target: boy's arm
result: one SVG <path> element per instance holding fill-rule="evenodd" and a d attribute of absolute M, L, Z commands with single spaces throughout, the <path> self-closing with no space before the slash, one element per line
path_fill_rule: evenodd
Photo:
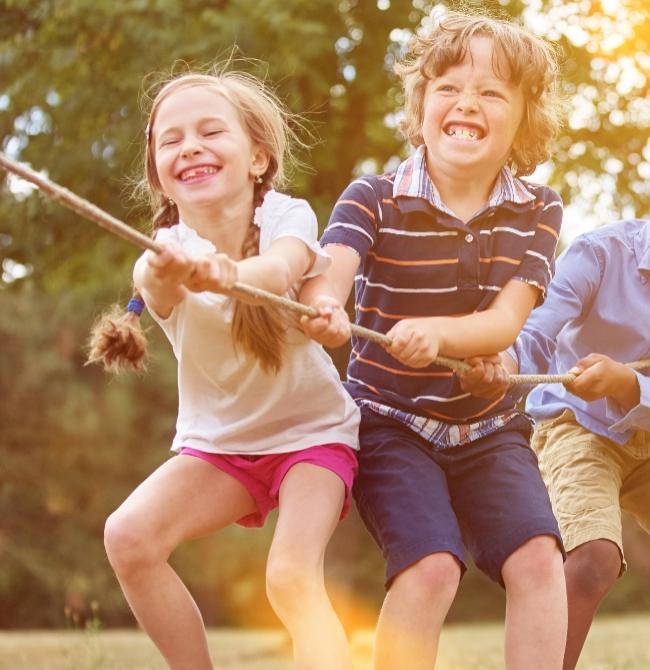
<path fill-rule="evenodd" d="M 601 267 L 595 250 L 587 237 L 579 237 L 570 245 L 558 259 L 556 273 L 548 288 L 548 293 L 543 304 L 534 309 L 513 346 L 508 349 L 508 354 L 516 360 L 519 371 L 525 374 L 543 374 L 547 373 L 557 346 L 558 336 L 564 327 L 590 310 L 599 288 L 601 280 Z"/>
<path fill-rule="evenodd" d="M 337 244 L 332 244 L 325 247 L 332 259 L 332 263 L 324 273 L 305 282 L 299 294 L 299 300 L 303 303 L 318 308 L 321 316 L 314 318 L 302 317 L 301 324 L 306 335 L 331 348 L 341 346 L 350 338 L 350 328 L 349 319 L 344 308 L 353 285 L 360 261 L 358 254 L 349 247 Z"/>
<path fill-rule="evenodd" d="M 602 354 L 591 354 L 577 362 L 571 371 L 578 374 L 577 380 L 565 386 L 570 392 L 587 401 L 591 401 L 604 398 L 606 402 L 606 415 L 612 422 L 610 429 L 616 432 L 624 432 L 628 430 L 650 430 L 650 377 L 643 375 L 639 372 Z"/>
<path fill-rule="evenodd" d="M 393 341 L 387 351 L 405 365 L 412 367 L 426 367 L 440 354 L 452 357 L 465 358 L 498 353 L 512 344 L 537 301 L 539 289 L 522 281 L 510 280 L 500 292 L 488 309 L 460 317 L 439 317 L 404 319 L 398 322 L 387 334 Z"/>
<path fill-rule="evenodd" d="M 600 266 L 594 249 L 587 238 L 579 237 L 558 259 L 556 273 L 548 288 L 548 293 L 543 304 L 533 310 L 513 345 L 499 355 L 505 369 L 497 373 L 492 367 L 494 362 L 481 363 L 479 359 L 467 360 L 473 366 L 471 371 L 458 374 L 462 389 L 478 397 L 491 399 L 502 396 L 507 389 L 504 380 L 507 373 L 543 374 L 547 373 L 557 345 L 557 338 L 564 326 L 580 316 L 584 311 L 589 309 L 600 284 Z"/>

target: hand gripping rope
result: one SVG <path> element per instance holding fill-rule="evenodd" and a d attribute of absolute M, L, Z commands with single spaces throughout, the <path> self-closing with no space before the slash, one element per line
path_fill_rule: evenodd
<path fill-rule="evenodd" d="M 94 222 L 117 236 L 159 254 L 163 249 L 158 243 L 122 222 L 93 204 L 31 169 L 27 165 L 10 160 L 4 153 L 0 152 L 0 165 L 6 170 L 32 183 L 53 199 L 85 218 Z M 250 297 L 279 306 L 304 316 L 315 317 L 319 315 L 318 310 L 287 298 L 237 281 L 230 293 L 235 297 Z M 509 375 L 509 385 L 552 383 L 569 383 L 577 377 L 571 373 L 551 375 Z M 351 332 L 360 337 L 384 346 L 392 344 L 390 338 L 386 335 L 355 324 L 351 324 Z M 439 355 L 431 362 L 456 371 L 468 370 L 471 366 L 460 360 Z M 625 364 L 636 370 L 650 365 L 650 359 Z"/>

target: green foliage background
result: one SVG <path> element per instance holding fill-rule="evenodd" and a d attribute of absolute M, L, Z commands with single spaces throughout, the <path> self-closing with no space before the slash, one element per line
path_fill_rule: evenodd
<path fill-rule="evenodd" d="M 245 65 L 260 75 L 267 74 L 294 112 L 306 113 L 320 141 L 302 159 L 312 167 L 293 174 L 292 192 L 309 199 L 324 225 L 335 199 L 356 172 L 381 169 L 407 152 L 394 127 L 401 94 L 390 68 L 405 39 L 434 5 L 426 0 L 56 0 L 4 0 L 0 2 L 0 139 L 3 151 L 42 170 L 59 183 L 144 231 L 148 226 L 147 213 L 129 198 L 131 180 L 137 176 L 145 120 L 138 105 L 144 76 L 227 57 L 236 43 L 242 55 L 263 61 Z M 138 251 L 9 178 L 0 185 L 0 395 L 0 628 L 57 626 L 84 621 L 98 602 L 100 619 L 109 626 L 132 621 L 103 553 L 103 520 L 153 468 L 167 458 L 176 409 L 175 366 L 169 347 L 152 327 L 154 362 L 148 376 L 111 379 L 84 364 L 84 343 L 93 318 L 116 298 L 128 298 L 130 270 Z M 650 202 L 648 55 L 650 28 L 641 0 L 561 2 L 501 0 L 479 6 L 524 19 L 563 47 L 567 98 L 573 111 L 548 170 L 550 184 L 601 222 L 623 215 L 647 216 Z M 272 527 L 259 531 L 231 530 L 180 549 L 173 560 L 197 597 L 208 624 L 267 624 L 275 621 L 264 599 L 263 562 Z M 346 624 L 372 624 L 382 595 L 382 560 L 354 514 L 338 530 L 327 557 L 330 585 Z M 608 601 L 612 609 L 648 607 L 650 596 L 639 587 L 650 575 L 646 539 L 631 528 L 627 531 L 634 568 Z M 470 570 L 451 616 L 459 619 L 499 616 L 503 605 L 501 592 Z M 342 370 L 345 352 L 333 353 Z"/>

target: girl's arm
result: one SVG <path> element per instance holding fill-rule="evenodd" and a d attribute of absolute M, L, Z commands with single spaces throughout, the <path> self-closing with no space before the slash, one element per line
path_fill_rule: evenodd
<path fill-rule="evenodd" d="M 539 289 L 522 281 L 510 279 L 487 310 L 459 317 L 436 317 L 405 319 L 397 323 L 387 334 L 392 340 L 392 344 L 386 350 L 405 365 L 416 368 L 428 366 L 438 354 L 459 358 L 464 358 L 497 353 L 509 347 L 514 341 L 536 303 Z"/>
<path fill-rule="evenodd" d="M 212 254 L 197 260 L 195 272 L 186 284 L 193 292 L 210 291 L 227 294 L 236 281 L 279 295 L 284 294 L 291 286 L 305 275 L 313 264 L 315 255 L 302 240 L 296 237 L 287 236 L 275 240 L 266 251 L 261 254 L 235 262 L 224 254 Z M 251 297 L 237 297 L 248 304 L 260 304 L 261 301 Z"/>
<path fill-rule="evenodd" d="M 195 266 L 194 261 L 187 256 L 180 248 L 172 245 L 164 245 L 163 251 L 159 254 L 147 250 L 138 260 L 135 265 L 133 275 L 134 285 L 146 302 L 148 309 L 152 310 L 161 318 L 165 319 L 169 317 L 175 305 L 179 304 L 185 297 L 187 290 L 183 283 L 187 281 L 193 273 Z"/>
<path fill-rule="evenodd" d="M 302 240 L 296 237 L 287 236 L 275 240 L 264 253 L 237 262 L 238 281 L 254 286 L 282 296 L 291 286 L 304 277 L 314 263 L 315 255 Z"/>

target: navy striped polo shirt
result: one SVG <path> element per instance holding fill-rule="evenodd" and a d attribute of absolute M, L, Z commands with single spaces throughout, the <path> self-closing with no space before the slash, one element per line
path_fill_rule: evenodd
<path fill-rule="evenodd" d="M 463 315 L 488 308 L 494 298 L 511 278 L 539 287 L 541 303 L 554 270 L 554 256 L 562 218 L 562 201 L 552 189 L 513 177 L 507 167 L 502 170 L 488 202 L 468 223 L 463 223 L 442 203 L 424 165 L 423 148 L 401 164 L 396 173 L 363 177 L 352 182 L 338 200 L 320 244 L 341 244 L 354 250 L 362 259 L 355 280 L 355 305 L 356 323 L 385 334 L 397 321 L 406 318 Z M 513 401 L 509 397 L 499 401 L 479 399 L 463 392 L 452 370 L 434 365 L 418 369 L 407 367 L 388 354 L 380 345 L 353 336 L 346 386 L 355 399 L 363 399 L 423 417 L 451 423 L 470 423 L 513 411 Z"/>

